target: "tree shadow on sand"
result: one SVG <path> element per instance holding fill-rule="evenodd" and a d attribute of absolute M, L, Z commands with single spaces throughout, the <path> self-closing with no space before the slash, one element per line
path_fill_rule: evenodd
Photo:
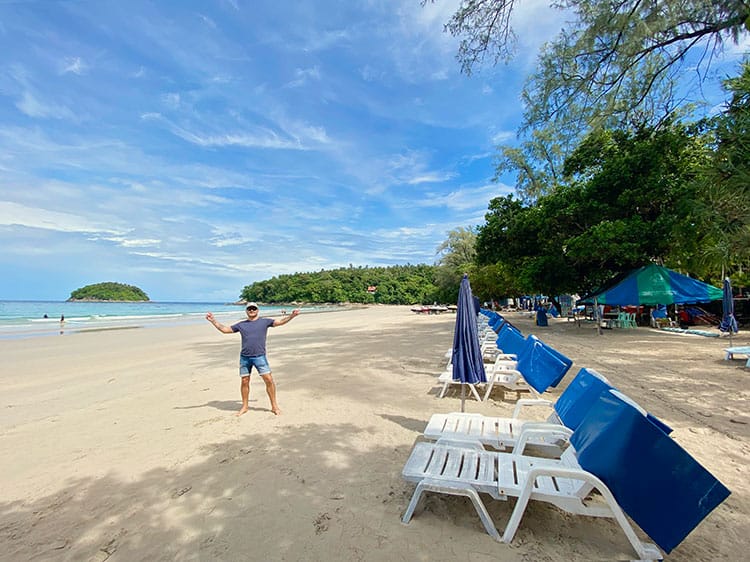
<path fill-rule="evenodd" d="M 0 503 L 0 560 L 58 559 L 104 560 L 116 553 L 121 560 L 258 559 L 311 559 L 309 545 L 320 542 L 328 530 L 339 527 L 348 510 L 386 510 L 396 522 L 408 486 L 383 465 L 383 459 L 401 459 L 409 455 L 406 448 L 377 447 L 357 451 L 358 427 L 348 424 L 330 426 L 311 424 L 303 428 L 279 428 L 272 434 L 214 443 L 199 449 L 200 462 L 185 459 L 145 473 L 133 480 L 117 476 L 115 466 L 102 478 L 69 478 L 58 492 L 29 502 L 17 501 Z M 374 478 L 382 482 L 376 494 L 358 492 Z M 363 539 L 363 546 L 377 548 L 377 539 Z"/>
<path fill-rule="evenodd" d="M 610 521 L 570 517 L 549 506 L 532 501 L 513 547 L 498 544 L 486 534 L 468 499 L 428 494 L 412 524 L 405 526 L 399 521 L 414 488 L 399 477 L 411 445 L 364 444 L 368 432 L 350 423 L 334 425 L 308 424 L 303 427 L 278 427 L 274 433 L 213 443 L 200 447 L 194 458 L 186 458 L 146 472 L 134 479 L 118 476 L 114 466 L 105 476 L 67 479 L 57 492 L 28 502 L 0 502 L 0 560 L 58 559 L 73 560 L 220 560 L 252 559 L 257 560 L 418 560 L 421 545 L 434 551 L 434 544 L 442 544 L 443 560 L 455 559 L 470 551 L 480 558 L 501 556 L 545 558 L 558 550 L 560 535 L 574 540 L 577 555 L 587 559 L 630 555 L 628 544 Z M 502 527 L 514 503 L 488 500 L 488 508 L 495 521 Z M 383 416 L 408 428 L 418 421 L 397 416 Z"/>

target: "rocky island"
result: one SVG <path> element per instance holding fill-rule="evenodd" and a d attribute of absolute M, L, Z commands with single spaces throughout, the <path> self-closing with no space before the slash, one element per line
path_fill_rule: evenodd
<path fill-rule="evenodd" d="M 86 286 L 75 290 L 71 294 L 68 302 L 82 301 L 95 302 L 99 301 L 136 302 L 146 302 L 150 300 L 146 293 L 139 288 L 131 285 L 113 282 L 105 282 Z"/>

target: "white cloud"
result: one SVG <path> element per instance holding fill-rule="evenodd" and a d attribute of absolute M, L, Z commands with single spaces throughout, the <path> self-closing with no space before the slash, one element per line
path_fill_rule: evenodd
<path fill-rule="evenodd" d="M 158 246 L 161 244 L 161 240 L 157 239 L 130 239 L 120 236 L 116 237 L 106 236 L 107 237 L 95 238 L 98 239 L 104 239 L 115 243 L 125 248 L 134 248 L 154 246 Z"/>
<path fill-rule="evenodd" d="M 66 107 L 50 103 L 46 103 L 38 99 L 35 95 L 28 91 L 22 94 L 21 99 L 15 104 L 18 109 L 25 114 L 31 117 L 40 118 L 67 119 L 72 119 L 75 115 Z"/>
<path fill-rule="evenodd" d="M 526 0 L 515 5 L 511 22 L 518 41 L 516 55 L 522 66 L 533 64 L 542 45 L 556 38 L 565 24 L 573 18 L 574 14 L 568 10 L 562 10 L 553 6 L 551 0 Z"/>
<path fill-rule="evenodd" d="M 750 50 L 750 34 L 746 33 L 741 33 L 738 38 L 738 41 L 728 40 L 723 43 L 723 51 L 721 55 L 719 55 L 719 59 L 724 59 L 730 61 L 739 61 L 746 57 Z"/>
<path fill-rule="evenodd" d="M 194 9 L 147 3 L 52 4 L 49 11 L 31 13 L 0 38 L 0 49 L 11 46 L 14 59 L 0 74 L 0 89 L 24 113 L 11 112 L 0 128 L 0 192 L 15 194 L 0 206 L 4 247 L 54 248 L 58 261 L 45 260 L 51 275 L 18 275 L 50 287 L 27 296 L 56 298 L 54 277 L 65 267 L 76 272 L 93 265 L 104 275 L 125 271 L 155 299 L 193 300 L 223 293 L 232 299 L 245 284 L 274 275 L 349 265 L 378 265 L 429 261 L 448 230 L 480 218 L 493 191 L 479 188 L 491 173 L 489 132 L 510 129 L 498 113 L 514 114 L 512 86 L 486 75 L 479 81 L 460 76 L 455 58 L 456 40 L 442 30 L 459 1 L 428 3 L 424 8 L 410 0 L 287 7 L 226 1 Z M 76 19 L 75 35 L 56 15 L 57 9 Z M 0 279 L 0 291 L 14 299 L 23 295 L 11 288 Z M 3 266 L 25 270 L 21 253 Z M 58 120 L 29 125 L 29 118 Z M 72 49 L 81 56 L 60 61 Z"/>
<path fill-rule="evenodd" d="M 66 58 L 63 64 L 61 74 L 72 73 L 79 75 L 84 74 L 88 69 L 88 67 L 84 61 L 79 57 Z"/>
<path fill-rule="evenodd" d="M 75 214 L 68 213 L 32 207 L 7 201 L 0 201 L 0 225 L 11 226 L 19 226 L 64 232 L 95 233 L 107 233 L 118 234 L 117 230 Z"/>
<path fill-rule="evenodd" d="M 333 47 L 349 40 L 350 34 L 347 30 L 339 29 L 340 30 L 327 31 L 322 33 L 313 31 L 307 36 L 303 49 L 305 51 L 314 52 L 333 48 Z"/>
<path fill-rule="evenodd" d="M 245 130 L 218 132 L 191 130 L 186 127 L 180 126 L 165 117 L 161 113 L 150 112 L 141 115 L 141 119 L 161 122 L 174 135 L 192 144 L 204 147 L 232 147 L 298 150 L 311 150 L 330 142 L 324 127 L 311 125 L 303 122 L 295 122 L 291 121 L 281 124 L 281 131 L 275 131 L 265 126 L 253 125 L 247 125 Z"/>
<path fill-rule="evenodd" d="M 166 93 L 162 95 L 162 100 L 164 104 L 168 107 L 172 109 L 177 109 L 180 105 L 180 93 Z"/>
<path fill-rule="evenodd" d="M 424 183 L 439 183 L 448 181 L 456 177 L 458 175 L 453 172 L 431 172 L 419 175 L 407 180 L 407 183 L 411 185 L 416 185 Z"/>
<path fill-rule="evenodd" d="M 305 85 L 311 80 L 318 81 L 321 79 L 319 67 L 315 66 L 315 67 L 303 69 L 297 68 L 294 73 L 295 79 L 288 83 L 285 87 L 292 88 L 297 88 Z"/>
<path fill-rule="evenodd" d="M 464 188 L 441 194 L 435 194 L 429 195 L 420 200 L 417 204 L 426 207 L 446 207 L 454 211 L 464 212 L 469 211 L 475 212 L 486 208 L 490 199 L 503 194 L 510 193 L 512 189 L 502 184 L 487 184 L 473 188 Z"/>
<path fill-rule="evenodd" d="M 215 21 L 211 18 L 202 14 L 198 14 L 198 17 L 205 23 L 210 27 L 213 29 L 217 29 L 217 26 Z"/>

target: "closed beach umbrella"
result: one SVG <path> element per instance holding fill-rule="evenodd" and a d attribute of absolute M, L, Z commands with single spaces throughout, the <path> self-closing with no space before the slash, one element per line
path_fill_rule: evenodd
<path fill-rule="evenodd" d="M 461 413 L 465 408 L 465 384 L 474 384 L 486 382 L 486 375 L 478 337 L 477 314 L 468 276 L 464 275 L 460 285 L 454 334 L 452 361 L 453 370 L 452 374 L 453 380 L 462 382 L 461 401 Z"/>
<path fill-rule="evenodd" d="M 729 332 L 730 342 L 730 347 L 732 343 L 732 334 L 738 332 L 738 324 L 734 314 L 734 307 L 731 283 L 730 278 L 725 278 L 723 285 L 723 296 L 722 300 L 723 308 L 723 316 L 719 328 L 720 332 Z"/>

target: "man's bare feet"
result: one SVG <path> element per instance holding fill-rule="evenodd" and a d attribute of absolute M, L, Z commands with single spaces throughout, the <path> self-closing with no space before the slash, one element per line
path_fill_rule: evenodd
<path fill-rule="evenodd" d="M 244 406 L 234 415 L 239 416 L 240 416 L 248 412 L 249 410 L 249 408 Z"/>
<path fill-rule="evenodd" d="M 273 407 L 271 411 L 276 415 L 281 415 L 281 410 L 277 407 L 274 408 Z"/>

